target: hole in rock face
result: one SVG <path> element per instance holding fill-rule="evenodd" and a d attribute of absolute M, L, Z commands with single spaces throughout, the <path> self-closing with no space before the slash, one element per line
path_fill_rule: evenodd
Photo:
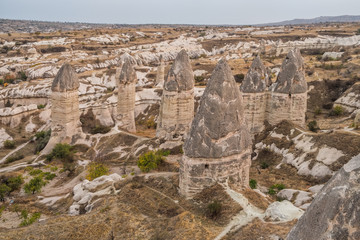
<path fill-rule="evenodd" d="M 205 164 L 205 169 L 208 169 L 209 167 L 209 165 L 207 164 Z"/>

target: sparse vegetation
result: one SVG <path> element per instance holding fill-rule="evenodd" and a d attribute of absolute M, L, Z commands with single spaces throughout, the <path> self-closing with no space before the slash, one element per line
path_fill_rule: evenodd
<path fill-rule="evenodd" d="M 262 162 L 260 165 L 261 169 L 265 169 L 269 167 L 269 164 L 265 162 Z"/>
<path fill-rule="evenodd" d="M 0 184 L 0 202 L 3 202 L 6 194 L 7 196 L 10 193 L 11 189 L 10 187 L 5 184 Z"/>
<path fill-rule="evenodd" d="M 171 153 L 167 151 L 158 150 L 156 151 L 150 151 L 141 155 L 140 155 L 139 159 L 137 163 L 138 166 L 142 172 L 148 172 L 152 170 L 157 168 L 163 161 L 164 160 L 163 156 L 167 156 Z"/>
<path fill-rule="evenodd" d="M 222 208 L 222 204 L 218 201 L 216 200 L 212 202 L 213 203 L 208 204 L 206 214 L 209 218 L 214 219 L 218 218 L 221 213 Z"/>
<path fill-rule="evenodd" d="M 49 131 L 45 131 L 37 132 L 35 136 L 36 138 L 36 144 L 34 154 L 38 153 L 39 152 L 44 149 L 48 142 L 50 138 L 51 134 L 51 130 L 47 130 Z"/>
<path fill-rule="evenodd" d="M 257 181 L 253 179 L 252 178 L 249 182 L 249 185 L 251 189 L 256 189 L 257 187 Z"/>
<path fill-rule="evenodd" d="M 50 154 L 46 156 L 47 161 L 51 161 L 54 159 L 58 159 L 63 163 L 63 167 L 65 171 L 69 171 L 71 173 L 70 174 L 74 172 L 75 168 L 74 157 L 75 152 L 72 146 L 68 144 L 64 144 L 58 143 L 60 144 L 56 144 L 56 145 Z"/>
<path fill-rule="evenodd" d="M 335 105 L 330 113 L 331 116 L 338 116 L 343 115 L 344 111 L 344 108 L 342 106 L 338 105 L 336 105 L 336 107 Z"/>
<path fill-rule="evenodd" d="M 41 104 L 37 105 L 38 110 L 39 109 L 42 109 L 46 107 L 44 106 L 46 105 Z"/>
<path fill-rule="evenodd" d="M 285 189 L 285 185 L 281 183 L 279 184 L 275 184 L 270 187 L 268 191 L 269 196 L 270 195 L 274 195 L 276 194 L 280 191 L 284 189 Z"/>
<path fill-rule="evenodd" d="M 20 227 L 22 226 L 26 226 L 30 225 L 40 218 L 41 214 L 42 213 L 33 213 L 30 218 L 29 215 L 27 211 L 28 210 L 22 210 L 21 212 L 21 216 L 23 219 L 21 223 L 20 222 Z"/>
<path fill-rule="evenodd" d="M 101 133 L 99 134 L 104 134 L 110 131 L 111 129 L 112 128 L 100 125 L 96 125 L 95 127 L 90 130 L 91 135 L 92 134 L 96 134 Z"/>
<path fill-rule="evenodd" d="M 3 144 L 6 149 L 14 149 L 15 147 L 15 141 L 11 140 L 5 140 Z"/>
<path fill-rule="evenodd" d="M 87 177 L 86 175 L 86 179 L 88 179 L 90 181 L 94 180 L 94 179 L 104 175 L 107 175 L 109 172 L 109 170 L 104 164 L 100 163 L 92 163 L 90 164 L 89 165 L 87 169 L 88 173 Z"/>
<path fill-rule="evenodd" d="M 24 158 L 24 155 L 20 154 L 16 154 L 14 155 L 9 157 L 5 160 L 5 164 L 11 163 L 22 159 Z"/>
<path fill-rule="evenodd" d="M 313 132 L 317 132 L 319 129 L 318 124 L 317 126 L 317 121 L 313 120 L 314 121 L 309 122 L 307 126 L 308 126 L 309 130 Z"/>

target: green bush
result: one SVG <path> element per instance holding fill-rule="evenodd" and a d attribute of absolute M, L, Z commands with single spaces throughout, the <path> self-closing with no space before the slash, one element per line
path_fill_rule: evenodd
<path fill-rule="evenodd" d="M 162 163 L 164 159 L 163 156 L 167 156 L 171 153 L 169 151 L 165 151 L 159 150 L 157 151 L 150 151 L 139 156 L 139 159 L 137 163 L 138 166 L 142 172 L 148 172 L 151 170 L 155 169 Z"/>
<path fill-rule="evenodd" d="M 34 194 L 36 192 L 40 192 L 42 187 L 46 184 L 45 183 L 42 178 L 41 176 L 37 176 L 29 181 L 29 183 L 25 184 L 24 187 L 25 192 L 29 194 L 31 193 Z"/>
<path fill-rule="evenodd" d="M 320 129 L 319 128 L 317 124 L 317 121 L 313 120 L 314 121 L 309 122 L 307 126 L 308 126 L 309 130 L 313 132 L 318 132 L 316 131 Z"/>
<path fill-rule="evenodd" d="M 7 195 L 11 192 L 11 188 L 5 184 L 0 184 L 0 202 L 4 201 L 5 195 Z"/>
<path fill-rule="evenodd" d="M 16 155 L 8 157 L 5 161 L 6 164 L 11 163 L 15 161 L 16 161 L 20 160 L 24 158 L 24 155 L 21 154 L 19 155 L 16 154 Z"/>
<path fill-rule="evenodd" d="M 15 148 L 15 142 L 12 140 L 5 140 L 3 144 L 6 149 L 11 149 Z"/>
<path fill-rule="evenodd" d="M 18 74 L 19 78 L 23 81 L 26 81 L 27 79 L 26 73 L 23 71 L 22 71 L 18 72 Z"/>
<path fill-rule="evenodd" d="M 216 200 L 211 203 L 207 205 L 207 209 L 206 214 L 209 218 L 214 219 L 215 219 L 220 215 L 222 208 L 222 204 L 218 201 Z"/>
<path fill-rule="evenodd" d="M 252 178 L 249 182 L 250 188 L 252 189 L 256 189 L 257 185 L 257 181 L 253 179 Z"/>
<path fill-rule="evenodd" d="M 39 109 L 41 109 L 45 108 L 46 105 L 41 104 L 37 105 L 38 110 Z"/>
<path fill-rule="evenodd" d="M 99 134 L 97 133 L 103 134 L 108 133 L 111 129 L 112 128 L 100 125 L 97 125 L 89 131 L 91 132 L 89 133 L 94 134 Z"/>
<path fill-rule="evenodd" d="M 315 111 L 315 115 L 320 115 L 322 112 L 321 108 L 316 108 Z"/>
<path fill-rule="evenodd" d="M 343 114 L 344 112 L 344 108 L 342 106 L 338 105 L 334 107 L 333 108 L 330 114 L 331 115 L 339 116 Z"/>
<path fill-rule="evenodd" d="M 3 86 L 4 84 L 4 80 L 2 79 L 0 79 L 0 85 Z"/>
<path fill-rule="evenodd" d="M 261 169 L 265 169 L 269 167 L 269 164 L 265 162 L 262 162 L 260 165 Z"/>
<path fill-rule="evenodd" d="M 268 191 L 268 194 L 273 195 L 274 195 L 278 192 L 284 189 L 285 189 L 285 185 L 283 184 L 275 184 L 271 186 Z"/>
<path fill-rule="evenodd" d="M 42 213 L 33 213 L 29 219 L 28 214 L 26 210 L 23 210 L 21 213 L 21 215 L 23 219 L 19 226 L 21 227 L 22 226 L 26 226 L 30 225 L 40 218 L 41 214 Z"/>
<path fill-rule="evenodd" d="M 20 188 L 24 181 L 21 175 L 19 175 L 15 177 L 10 177 L 7 181 L 7 185 L 11 188 L 11 192 L 16 190 L 20 189 Z"/>
<path fill-rule="evenodd" d="M 54 158 L 56 158 L 62 160 L 66 160 L 73 161 L 73 157 L 74 153 L 73 147 L 71 145 L 64 143 L 66 144 L 58 143 L 60 144 L 56 144 L 51 153 L 47 156 L 47 160 L 51 160 L 50 161 Z"/>
<path fill-rule="evenodd" d="M 33 170 L 32 170 L 28 173 L 32 176 L 35 176 L 40 174 L 44 172 L 40 169 L 35 169 Z"/>
<path fill-rule="evenodd" d="M 50 138 L 51 134 L 51 130 L 47 130 L 49 131 L 45 131 L 37 132 L 35 136 L 36 138 L 36 144 L 34 154 L 35 154 L 39 152 L 45 148 Z"/>
<path fill-rule="evenodd" d="M 90 163 L 88 167 L 88 176 L 87 174 L 86 179 L 88 179 L 90 181 L 94 180 L 94 179 L 104 175 L 107 175 L 109 173 L 109 169 L 104 165 L 100 163 Z"/>
<path fill-rule="evenodd" d="M 49 181 L 56 177 L 56 174 L 48 172 L 46 172 L 42 175 L 44 175 L 45 180 L 49 180 Z"/>

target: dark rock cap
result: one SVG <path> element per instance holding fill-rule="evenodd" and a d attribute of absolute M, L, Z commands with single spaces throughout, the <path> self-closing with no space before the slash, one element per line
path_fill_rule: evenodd
<path fill-rule="evenodd" d="M 121 70 L 119 78 L 119 83 L 122 84 L 134 83 L 137 79 L 136 72 L 134 68 L 134 64 L 132 62 L 130 58 L 126 58 Z"/>
<path fill-rule="evenodd" d="M 360 239 L 360 167 L 360 154 L 354 157 L 337 172 L 326 184 L 320 191 L 307 209 L 303 216 L 299 220 L 290 232 L 286 239 L 289 240 L 298 240 L 317 239 L 321 240 L 330 239 Z"/>
<path fill-rule="evenodd" d="M 305 78 L 304 66 L 302 57 L 299 49 L 292 49 L 287 55 L 287 56 L 283 62 L 277 80 L 274 85 L 274 92 L 285 93 L 303 93 L 307 91 L 307 84 Z"/>
<path fill-rule="evenodd" d="M 54 81 L 53 79 L 51 90 L 54 92 L 63 92 L 77 90 L 79 87 L 79 81 L 76 73 L 74 69 L 72 68 L 70 64 L 66 63 L 60 68 L 60 69 L 55 77 Z"/>
<path fill-rule="evenodd" d="M 266 90 L 266 88 L 269 84 L 269 76 L 268 76 L 266 67 L 263 64 L 259 56 L 257 56 L 252 63 L 250 68 L 240 88 L 242 92 L 250 92 L 248 93 L 262 92 Z"/>
<path fill-rule="evenodd" d="M 199 109 L 192 123 L 189 135 L 184 144 L 184 152 L 186 156 L 196 158 L 219 158 L 229 156 L 240 153 L 247 149 L 251 146 L 251 137 L 245 122 L 243 114 L 242 102 L 239 89 L 236 84 L 230 68 L 225 59 L 220 60 L 212 74 L 201 99 Z"/>
<path fill-rule="evenodd" d="M 164 89 L 168 91 L 183 91 L 190 90 L 194 88 L 194 77 L 190 62 L 189 57 L 185 50 L 183 48 L 178 54 L 168 74 L 164 83 Z"/>

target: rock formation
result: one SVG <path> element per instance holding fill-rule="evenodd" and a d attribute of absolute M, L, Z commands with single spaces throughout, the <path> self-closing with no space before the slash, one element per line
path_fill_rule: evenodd
<path fill-rule="evenodd" d="M 184 154 L 180 164 L 180 192 L 185 196 L 190 197 L 199 192 L 206 187 L 210 186 L 217 182 L 226 182 L 229 178 L 237 187 L 248 186 L 249 180 L 249 170 L 251 163 L 251 137 L 245 121 L 239 89 L 237 87 L 229 66 L 223 58 L 217 65 L 208 83 L 201 99 L 199 108 L 192 123 L 189 135 L 184 144 Z"/>
<path fill-rule="evenodd" d="M 48 144 L 44 150 L 44 152 L 50 151 L 54 145 L 61 142 L 70 143 L 74 141 L 74 137 L 82 133 L 81 128 L 79 108 L 78 91 L 79 85 L 79 81 L 75 71 L 69 64 L 65 63 L 60 69 L 52 83 L 51 104 L 51 136 L 50 140 Z"/>
<path fill-rule="evenodd" d="M 269 98 L 269 107 L 267 107 L 269 123 L 273 125 L 285 120 L 289 120 L 298 125 L 305 126 L 305 115 L 307 107 L 307 84 L 305 79 L 304 64 L 299 49 L 294 49 L 289 52 L 283 62 L 276 82 L 271 87 L 271 95 Z"/>
<path fill-rule="evenodd" d="M 303 216 L 299 220 L 287 237 L 288 240 L 306 240 L 310 239 L 325 240 L 331 239 L 335 240 L 340 239 L 360 239 L 360 182 L 360 155 L 357 155 L 340 169 L 328 182 L 317 195 Z"/>
<path fill-rule="evenodd" d="M 165 76 L 164 78 L 165 72 L 165 66 L 164 61 L 162 55 L 160 57 L 160 63 L 157 69 L 156 83 L 154 84 L 158 87 L 161 87 L 162 88 L 164 84 L 164 82 Z"/>
<path fill-rule="evenodd" d="M 267 99 L 268 95 L 267 88 L 270 82 L 267 70 L 260 59 L 260 57 L 256 57 L 253 62 L 240 88 L 242 95 L 244 110 L 244 114 L 248 124 L 249 128 L 252 133 L 257 133 L 262 131 L 264 127 L 265 115 L 266 115 Z"/>
<path fill-rule="evenodd" d="M 129 58 L 126 58 L 121 70 L 120 75 L 118 81 L 118 93 L 117 114 L 118 126 L 121 128 L 126 130 L 130 132 L 136 132 L 134 113 L 135 107 L 135 91 L 137 76 L 134 67 Z"/>
<path fill-rule="evenodd" d="M 164 84 L 159 117 L 157 125 L 157 137 L 163 138 L 166 140 L 175 140 L 182 139 L 182 136 L 189 130 L 194 113 L 194 77 L 189 58 L 185 50 L 181 50 L 177 56 L 168 74 Z"/>

